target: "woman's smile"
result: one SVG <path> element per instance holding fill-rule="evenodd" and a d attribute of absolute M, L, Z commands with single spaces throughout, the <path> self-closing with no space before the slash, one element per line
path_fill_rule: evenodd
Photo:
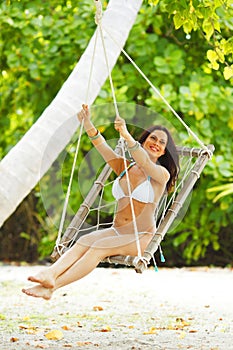
<path fill-rule="evenodd" d="M 165 153 L 166 146 L 167 142 L 167 136 L 165 132 L 161 130 L 154 130 L 148 137 L 145 141 L 143 145 L 143 148 L 150 154 L 157 158 L 157 159 Z"/>

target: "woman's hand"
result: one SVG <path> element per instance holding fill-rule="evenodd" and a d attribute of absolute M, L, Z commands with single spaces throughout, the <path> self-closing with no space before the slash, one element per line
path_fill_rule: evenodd
<path fill-rule="evenodd" d="M 116 116 L 114 124 L 115 128 L 120 134 L 120 136 L 126 139 L 129 135 L 129 132 L 128 132 L 125 120 L 119 116 Z"/>
<path fill-rule="evenodd" d="M 82 104 L 82 109 L 77 115 L 78 119 L 81 124 L 82 120 L 83 122 L 90 121 L 90 112 L 88 106 L 89 105 Z"/>

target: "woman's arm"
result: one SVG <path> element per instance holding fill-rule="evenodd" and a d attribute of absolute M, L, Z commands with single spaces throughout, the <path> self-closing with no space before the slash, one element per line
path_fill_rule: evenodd
<path fill-rule="evenodd" d="M 118 116 L 117 116 L 115 120 L 115 128 L 126 141 L 128 146 L 128 148 L 133 157 L 135 162 L 141 167 L 143 168 L 146 174 L 162 185 L 166 184 L 170 177 L 168 170 L 164 167 L 156 164 L 151 160 L 148 154 L 135 139 L 131 135 L 128 130 L 124 119 Z"/>
<path fill-rule="evenodd" d="M 103 158 L 112 168 L 117 174 L 119 174 L 121 170 L 120 171 L 121 166 L 120 165 L 122 162 L 122 157 L 119 155 L 107 144 L 105 139 L 96 128 L 92 122 L 90 118 L 90 112 L 88 106 L 83 104 L 82 106 L 82 110 L 77 115 L 80 122 L 80 123 L 83 122 L 83 125 L 85 130 L 91 141 Z"/>

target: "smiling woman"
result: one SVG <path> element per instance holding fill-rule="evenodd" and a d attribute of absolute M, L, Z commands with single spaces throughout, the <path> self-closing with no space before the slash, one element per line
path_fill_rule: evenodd
<path fill-rule="evenodd" d="M 150 140 L 154 140 L 158 151 L 162 152 L 163 149 L 165 151 L 159 155 L 159 164 L 167 169 L 170 174 L 170 177 L 168 181 L 166 186 L 169 193 L 171 191 L 177 179 L 179 171 L 179 161 L 176 147 L 170 133 L 166 127 L 156 125 L 158 126 L 153 126 L 147 129 L 142 135 L 139 140 L 142 145 L 146 142 Z M 153 147 L 153 143 L 152 145 L 151 147 Z"/>
<path fill-rule="evenodd" d="M 177 177 L 179 169 L 178 157 L 175 151 L 175 146 L 171 136 L 167 129 L 163 127 L 155 126 L 145 131 L 139 141 L 135 140 L 129 132 L 124 119 L 117 115 L 115 121 L 115 128 L 127 144 L 134 161 L 132 163 L 124 157 L 116 153 L 106 142 L 104 138 L 92 123 L 88 106 L 84 105 L 82 109 L 78 114 L 78 118 L 84 127 L 92 143 L 104 159 L 118 176 L 113 185 L 113 194 L 117 201 L 117 208 L 112 226 L 108 228 L 94 231 L 79 238 L 75 244 L 58 260 L 52 265 L 35 276 L 28 276 L 30 281 L 37 283 L 35 287 L 22 290 L 25 294 L 46 299 L 50 299 L 54 291 L 59 288 L 82 278 L 88 274 L 103 260 L 107 257 L 119 255 L 126 255 L 137 256 L 139 251 L 144 252 L 156 231 L 156 224 L 154 214 L 160 200 L 166 190 L 170 190 Z"/>

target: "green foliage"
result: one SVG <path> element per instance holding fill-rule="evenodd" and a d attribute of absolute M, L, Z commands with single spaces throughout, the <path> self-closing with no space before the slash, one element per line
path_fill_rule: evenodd
<path fill-rule="evenodd" d="M 224 206 L 220 204 L 214 206 L 212 202 L 206 198 L 206 193 L 202 189 L 207 187 L 210 181 L 210 177 L 204 177 L 193 191 L 190 207 L 187 214 L 175 229 L 168 233 L 168 237 L 166 239 L 172 238 L 172 243 L 175 248 L 181 249 L 186 260 L 189 264 L 196 261 L 199 259 L 204 257 L 208 248 L 212 248 L 214 251 L 219 249 L 221 245 L 226 243 L 219 241 L 219 236 L 222 229 L 228 226 L 232 214 L 233 206 L 230 200 L 226 200 Z"/>
<path fill-rule="evenodd" d="M 214 204 L 216 202 L 223 197 L 230 195 L 233 195 L 233 183 L 228 183 L 230 184 L 226 184 L 218 186 L 213 187 L 208 189 L 207 192 L 216 192 L 220 191 L 220 192 L 213 200 Z"/>
<path fill-rule="evenodd" d="M 201 2 L 197 0 L 172 1 L 172 4 L 169 0 L 165 0 L 160 2 L 164 12 L 168 12 L 173 19 L 175 29 L 183 28 L 184 33 L 186 33 L 188 38 L 190 37 L 190 33 L 197 31 L 201 33 L 205 37 L 212 49 L 207 51 L 207 57 L 210 62 L 209 66 L 211 69 L 218 70 L 221 64 L 225 65 L 223 73 L 225 79 L 227 80 L 233 77 L 233 67 L 232 63 L 233 45 L 232 37 L 229 34 L 233 27 L 233 20 L 232 22 L 233 10 L 231 0 L 222 1 L 218 0 L 206 0 Z M 224 38 L 224 34 L 229 37 Z"/>
<path fill-rule="evenodd" d="M 12 146 L 16 144 L 22 136 L 31 126 L 54 97 L 59 90 L 63 82 L 67 78 L 86 46 L 95 28 L 91 14 L 94 9 L 88 0 L 82 2 L 81 8 L 75 2 L 51 1 L 47 2 L 22 0 L 24 1 L 3 1 L 0 6 L 1 28 L 1 44 L 2 48 L 1 63 L 2 80 L 1 101 L 1 111 L 4 118 L 0 118 L 0 126 L 4 136 L 0 143 L 0 157 L 6 154 Z"/>
<path fill-rule="evenodd" d="M 231 202 L 233 155 L 232 133 L 233 129 L 232 102 L 233 89 L 232 64 L 233 45 L 232 37 L 233 21 L 233 11 L 230 0 L 172 0 L 149 0 L 142 5 L 125 47 L 127 52 L 189 126 L 206 144 L 213 143 L 216 150 L 203 175 L 193 193 L 190 207 L 185 217 L 177 227 L 168 234 L 169 245 L 168 250 L 180 249 L 186 262 L 190 264 L 205 256 L 208 249 L 218 250 L 222 245 L 229 252 L 231 248 L 221 240 L 222 232 L 229 231 L 232 226 L 233 208 Z M 20 139 L 54 97 L 84 51 L 95 29 L 93 3 L 88 0 L 84 0 L 78 3 L 74 1 L 8 1 L 2 1 L 0 6 L 2 55 L 1 68 L 1 110 L 0 127 L 3 136 L 0 140 L 0 157 L 4 156 Z M 73 140 L 55 164 L 52 171 L 47 173 L 40 184 L 35 190 L 38 214 L 41 229 L 38 235 L 40 243 L 39 249 L 41 256 L 48 254 L 55 240 L 65 195 L 68 184 L 76 140 Z M 162 115 L 179 131 L 179 136 L 182 142 L 193 146 L 193 141 L 157 95 L 152 90 L 126 58 L 122 54 L 112 72 L 112 76 L 118 102 L 130 102 L 132 106 L 141 105 Z M 100 158 L 93 156 L 91 161 L 86 157 L 91 147 L 90 142 L 84 137 L 78 163 L 68 211 L 68 220 L 74 214 L 100 166 Z M 106 120 L 113 121 L 113 112 L 107 110 L 106 114 L 102 115 L 101 104 L 112 102 L 110 85 L 107 81 L 94 104 L 101 109 L 95 113 L 108 140 L 116 137 L 112 126 L 106 127 Z M 133 109 L 128 111 L 127 121 L 135 125 L 143 124 L 144 114 L 139 121 Z M 215 188 L 220 184 L 224 184 L 228 195 L 219 194 L 216 202 L 216 194 L 207 189 L 214 188 L 221 192 L 224 188 Z M 82 165 L 82 181 L 75 180 Z M 22 229 L 22 237 L 27 240 L 28 231 Z M 111 200 L 111 194 L 109 189 L 106 194 L 106 200 Z M 59 181 L 62 175 L 63 189 Z M 89 163 L 85 167 L 83 159 Z"/>

